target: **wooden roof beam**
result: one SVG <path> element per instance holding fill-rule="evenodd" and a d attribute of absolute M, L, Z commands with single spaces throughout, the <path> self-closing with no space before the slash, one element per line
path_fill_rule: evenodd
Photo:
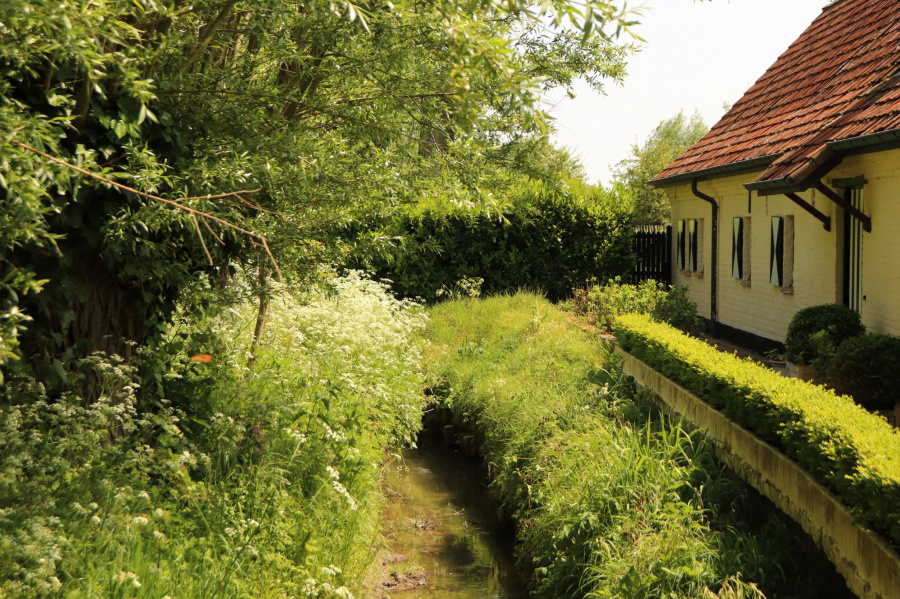
<path fill-rule="evenodd" d="M 822 222 L 825 230 L 831 232 L 831 217 L 824 214 L 811 205 L 794 193 L 785 193 L 784 195 L 800 207 Z"/>
<path fill-rule="evenodd" d="M 852 216 L 861 222 L 866 232 L 871 232 L 872 228 L 870 217 L 853 206 L 837 193 L 820 181 L 816 183 L 815 188 L 832 201 Z"/>

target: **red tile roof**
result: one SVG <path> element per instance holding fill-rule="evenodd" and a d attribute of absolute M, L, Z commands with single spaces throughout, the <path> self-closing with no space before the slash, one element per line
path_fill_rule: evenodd
<path fill-rule="evenodd" d="M 826 7 L 809 27 L 703 138 L 657 176 L 654 181 L 664 184 L 666 179 L 682 179 L 709 169 L 726 170 L 736 163 L 757 159 L 748 165 L 765 164 L 764 158 L 780 155 L 750 187 L 760 187 L 769 184 L 795 185 L 805 180 L 812 171 L 833 159 L 836 153 L 826 143 L 900 128 L 900 4 L 900 0 L 842 0 Z"/>

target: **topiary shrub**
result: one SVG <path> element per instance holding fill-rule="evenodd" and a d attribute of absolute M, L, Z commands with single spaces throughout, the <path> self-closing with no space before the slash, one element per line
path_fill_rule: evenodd
<path fill-rule="evenodd" d="M 861 335 L 865 332 L 865 328 L 856 312 L 845 306 L 834 304 L 826 304 L 807 308 L 797 311 L 789 326 L 786 341 L 786 360 L 800 364 L 812 364 L 818 360 L 828 360 L 837 348 L 844 340 Z"/>
<path fill-rule="evenodd" d="M 891 409 L 900 399 L 900 337 L 873 333 L 869 333 L 848 339 L 841 343 L 821 373 L 822 380 L 840 394 L 849 395 L 859 404 L 870 410 Z"/>

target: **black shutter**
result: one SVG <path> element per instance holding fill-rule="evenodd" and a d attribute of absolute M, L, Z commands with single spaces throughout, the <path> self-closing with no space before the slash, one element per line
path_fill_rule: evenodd
<path fill-rule="evenodd" d="M 691 271 L 696 271 L 698 267 L 698 222 L 695 218 L 688 220 L 688 262 L 687 269 Z"/>
<path fill-rule="evenodd" d="M 772 216 L 771 221 L 770 269 L 770 282 L 774 285 L 781 287 L 784 285 L 784 217 L 776 216 Z"/>
<path fill-rule="evenodd" d="M 738 217 L 733 219 L 733 237 L 732 260 L 732 277 L 742 280 L 744 272 L 744 266 L 743 262 L 744 256 L 744 218 Z"/>
<path fill-rule="evenodd" d="M 676 255 L 677 267 L 683 271 L 685 268 L 685 221 L 680 219 L 677 223 Z"/>

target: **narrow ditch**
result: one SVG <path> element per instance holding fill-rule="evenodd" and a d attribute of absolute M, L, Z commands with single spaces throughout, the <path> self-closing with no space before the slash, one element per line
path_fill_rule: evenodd
<path fill-rule="evenodd" d="M 501 518 L 489 497 L 487 471 L 477 452 L 477 438 L 449 424 L 453 416 L 440 410 L 426 418 L 415 449 L 403 449 L 401 460 L 393 459 L 387 464 L 383 487 L 386 499 L 383 515 L 383 536 L 387 544 L 379 555 L 372 585 L 375 599 L 405 598 L 414 599 L 526 599 L 529 594 L 514 565 L 515 526 L 512 520 Z M 769 599 L 804 599 L 826 597 L 837 599 L 855 599 L 843 580 L 811 537 L 772 503 L 731 473 L 725 483 L 744 490 L 730 498 L 737 503 L 717 508 L 744 513 L 735 524 L 754 535 L 739 559 L 748 570 L 758 570 L 758 561 L 769 562 L 775 567 L 764 568 L 773 578 L 756 581 Z M 712 521 L 713 529 L 732 524 Z"/>
<path fill-rule="evenodd" d="M 403 449 L 402 461 L 394 460 L 388 463 L 384 486 L 387 501 L 383 516 L 385 538 L 389 545 L 379 556 L 375 596 L 386 599 L 392 597 L 442 599 L 526 599 L 527 593 L 515 569 L 513 551 L 515 530 L 512 523 L 501 520 L 488 500 L 486 476 L 480 458 L 467 456 L 458 446 L 447 444 L 438 432 L 439 426 L 427 425 L 420 435 L 417 449 Z"/>

